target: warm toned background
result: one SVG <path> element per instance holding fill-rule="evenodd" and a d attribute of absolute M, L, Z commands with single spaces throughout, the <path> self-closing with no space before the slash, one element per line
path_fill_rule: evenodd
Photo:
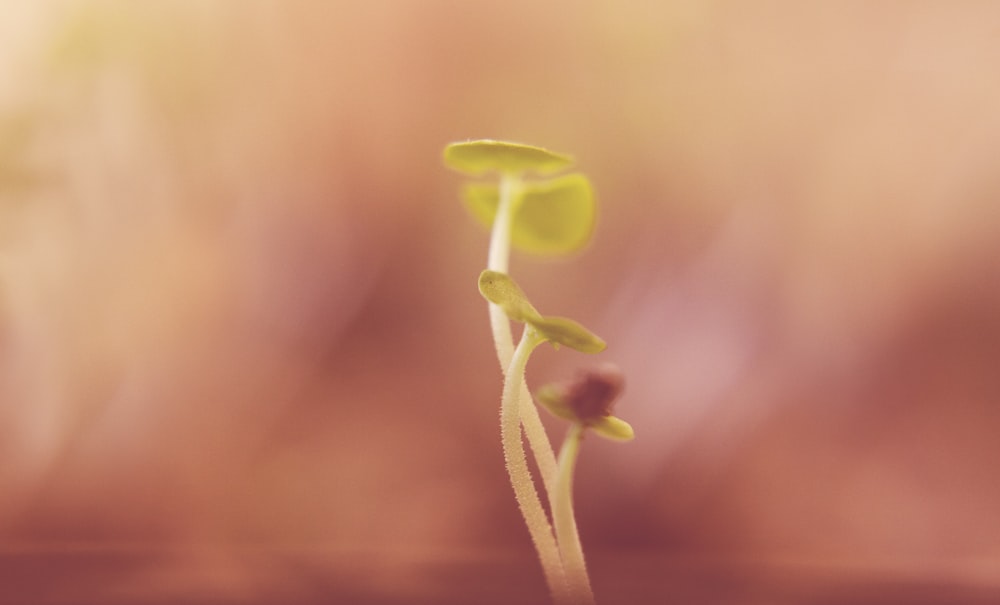
<path fill-rule="evenodd" d="M 467 218 L 456 196 L 462 178 L 441 166 L 441 148 L 451 140 L 487 137 L 524 141 L 571 153 L 593 180 L 601 205 L 595 240 L 577 257 L 552 262 L 517 256 L 511 268 L 542 310 L 575 317 L 604 336 L 628 383 L 618 410 L 638 431 L 631 445 L 587 441 L 578 474 L 578 518 L 603 602 L 801 603 L 998 602 L 1000 581 L 1000 2 L 747 2 L 373 0 L 366 2 L 46 1 L 0 6 L 0 551 L 0 593 L 21 602 L 251 602 L 266 595 L 312 602 L 507 602 L 544 600 L 541 580 L 503 472 L 497 422 L 500 377 L 475 279 L 485 262 L 486 234 Z M 543 350 L 529 368 L 529 384 L 562 377 L 589 360 L 573 352 Z"/>

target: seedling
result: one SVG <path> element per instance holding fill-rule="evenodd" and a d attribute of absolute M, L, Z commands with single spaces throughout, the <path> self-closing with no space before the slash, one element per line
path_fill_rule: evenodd
<path fill-rule="evenodd" d="M 552 176 L 574 164 L 571 157 L 529 145 L 489 140 L 480 140 L 449 144 L 444 150 L 445 165 L 471 176 L 500 176 L 497 182 L 471 182 L 464 187 L 463 199 L 474 218 L 491 230 L 487 268 L 479 277 L 479 291 L 489 302 L 490 319 L 496 351 L 504 377 L 501 405 L 501 435 L 504 455 L 515 497 L 538 555 L 550 593 L 557 605 L 585 605 L 595 603 L 574 516 L 572 482 L 580 444 L 587 428 L 610 440 L 629 441 L 635 436 L 630 424 L 611 415 L 611 405 L 620 393 L 624 382 L 620 371 L 610 363 L 582 373 L 573 380 L 543 387 L 537 394 L 538 401 L 555 416 L 571 422 L 557 459 L 525 382 L 525 369 L 531 353 L 544 342 L 592 354 L 603 352 L 607 343 L 580 324 L 565 317 L 541 315 L 508 272 L 511 247 L 533 254 L 552 255 L 572 253 L 587 244 L 593 230 L 596 206 L 589 180 L 581 173 Z M 542 505 L 527 462 L 521 434 L 522 426 L 537 465 L 548 500 L 551 522 Z M 515 348 L 510 322 L 525 324 L 522 334 Z"/>

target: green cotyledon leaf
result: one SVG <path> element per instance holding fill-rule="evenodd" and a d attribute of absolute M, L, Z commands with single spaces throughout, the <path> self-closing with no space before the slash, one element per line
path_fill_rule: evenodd
<path fill-rule="evenodd" d="M 444 163 L 449 167 L 460 172 L 474 176 L 479 176 L 492 172 L 515 174 L 531 172 L 541 175 L 551 174 L 568 167 L 573 164 L 573 158 L 567 155 L 550 151 L 540 147 L 517 143 L 487 139 L 451 143 L 444 149 Z"/>
<path fill-rule="evenodd" d="M 583 174 L 575 173 L 542 181 L 528 182 L 522 184 L 514 201 L 511 234 L 511 242 L 514 248 L 525 252 L 542 255 L 567 254 L 581 249 L 588 243 L 593 232 L 596 214 L 596 206 L 592 188 L 589 181 Z M 492 226 L 499 202 L 499 186 L 491 183 L 470 183 L 464 187 L 463 196 L 467 208 L 478 221 L 488 228 Z"/>
<path fill-rule="evenodd" d="M 567 318 L 552 316 L 542 316 L 531 304 L 523 291 L 509 275 L 496 271 L 486 270 L 481 273 L 479 280 L 479 289 L 484 298 L 501 307 L 511 320 L 529 324 L 548 341 L 555 345 L 563 345 L 585 353 L 597 353 L 606 349 L 606 343 L 579 323 Z"/>
<path fill-rule="evenodd" d="M 614 416 L 606 416 L 595 421 L 588 426 L 597 434 L 608 439 L 616 441 L 631 441 L 635 436 L 634 430 L 629 423 Z"/>
<path fill-rule="evenodd" d="M 562 317 L 550 316 L 543 316 L 527 322 L 548 339 L 551 343 L 565 346 L 584 353 L 593 354 L 603 351 L 607 346 L 605 341 L 574 320 Z"/>
<path fill-rule="evenodd" d="M 490 270 L 484 270 L 479 277 L 479 289 L 484 298 L 501 307 L 511 320 L 523 323 L 528 323 L 541 317 L 537 310 L 531 305 L 522 289 L 510 276 L 504 273 Z"/>
<path fill-rule="evenodd" d="M 580 419 L 570 405 L 565 394 L 565 389 L 561 388 L 561 385 L 551 384 L 541 387 L 535 394 L 535 400 L 552 414 L 557 417 L 562 419 L 576 422 L 580 421 Z"/>

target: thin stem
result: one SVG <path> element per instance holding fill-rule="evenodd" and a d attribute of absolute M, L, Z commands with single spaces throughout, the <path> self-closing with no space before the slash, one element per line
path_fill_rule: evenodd
<path fill-rule="evenodd" d="M 488 269 L 507 274 L 509 263 L 511 231 L 511 227 L 513 216 L 513 207 L 515 195 L 520 187 L 520 180 L 516 175 L 504 174 L 500 178 L 498 207 L 494 220 L 488 256 Z"/>
<path fill-rule="evenodd" d="M 501 406 L 501 432 L 505 461 L 517 502 L 541 562 L 546 581 L 554 601 L 560 605 L 571 603 L 560 554 L 551 525 L 542 507 L 529 470 L 523 446 L 520 425 L 521 390 L 519 386 L 523 383 L 526 364 L 530 354 L 544 339 L 530 327 L 526 326 L 524 333 L 512 356 L 505 378 Z"/>
<path fill-rule="evenodd" d="M 520 186 L 520 179 L 514 175 L 506 174 L 501 177 L 499 188 L 499 199 L 497 211 L 492 228 L 488 258 L 488 269 L 507 273 L 509 268 L 510 246 L 514 199 Z M 537 410 L 534 404 L 520 406 L 520 416 L 529 444 L 551 504 L 557 470 L 556 457 Z M 506 374 L 514 349 L 509 319 L 499 306 L 491 303 L 489 307 L 490 321 L 497 355 L 502 371 Z M 526 385 L 522 379 L 519 386 L 521 401 L 533 401 Z"/>
<path fill-rule="evenodd" d="M 546 433 L 536 406 L 523 379 L 520 386 L 520 399 L 528 404 L 520 406 L 520 417 L 534 459 L 537 465 L 551 508 L 553 495 L 556 490 L 557 465 L 555 453 Z"/>
<path fill-rule="evenodd" d="M 514 196 L 519 185 L 517 177 L 505 173 L 500 179 L 498 205 L 492 228 L 488 257 L 487 269 L 508 274 Z M 509 321 L 503 310 L 498 305 L 490 304 L 489 308 L 491 325 L 498 358 L 504 372 L 510 362 L 514 347 Z"/>
<path fill-rule="evenodd" d="M 593 605 L 594 601 L 574 514 L 572 491 L 574 472 L 584 428 L 580 423 L 573 423 L 569 429 L 559 453 L 557 485 L 552 499 L 553 511 L 553 521 L 560 553 L 564 566 L 572 603 L 579 605 Z"/>

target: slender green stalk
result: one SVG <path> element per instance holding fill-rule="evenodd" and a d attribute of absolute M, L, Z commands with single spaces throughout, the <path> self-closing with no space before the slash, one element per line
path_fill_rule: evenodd
<path fill-rule="evenodd" d="M 571 602 L 577 605 L 594 605 L 594 598 L 590 584 L 582 548 L 575 520 L 572 491 L 574 472 L 584 428 L 580 423 L 574 422 L 569 429 L 559 453 L 557 483 L 552 500 L 553 522 L 570 592 Z"/>
<path fill-rule="evenodd" d="M 509 266 L 511 230 L 513 215 L 513 202 L 520 184 L 519 178 L 508 173 L 501 177 L 499 189 L 499 202 L 491 234 L 487 269 L 507 273 Z M 554 491 L 557 468 L 555 453 L 547 436 L 536 406 L 532 404 L 520 406 L 520 416 L 529 444 L 551 504 L 551 495 Z M 506 374 L 514 350 L 512 334 L 508 317 L 498 305 L 490 304 L 489 309 L 491 326 L 497 355 L 502 371 Z M 521 401 L 533 401 L 526 385 L 522 379 L 519 386 Z"/>
<path fill-rule="evenodd" d="M 524 518 L 541 563 L 546 581 L 554 601 L 560 605 L 574 603 L 570 598 L 561 557 L 551 525 L 543 509 L 531 476 L 522 442 L 520 412 L 522 402 L 520 385 L 523 384 L 526 364 L 531 352 L 544 340 L 532 327 L 526 326 L 524 333 L 512 356 L 505 378 L 501 406 L 501 433 L 505 461 L 517 502 Z"/>

